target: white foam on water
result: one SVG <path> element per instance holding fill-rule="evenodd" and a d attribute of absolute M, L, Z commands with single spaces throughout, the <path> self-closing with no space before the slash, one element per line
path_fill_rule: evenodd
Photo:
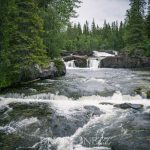
<path fill-rule="evenodd" d="M 6 133 L 6 134 L 10 134 L 16 132 L 16 131 L 17 130 L 12 127 L 8 125 L 7 126 L 3 126 L 5 127 L 0 126 L 0 131 L 2 131 Z"/>
<path fill-rule="evenodd" d="M 108 126 L 113 123 L 109 122 L 111 121 L 112 117 L 115 118 L 116 118 L 115 114 L 114 113 L 112 114 L 113 113 L 110 113 L 106 114 L 99 116 L 92 117 L 88 122 L 87 124 L 86 124 L 82 127 L 78 128 L 76 132 L 71 136 L 67 137 L 59 137 L 55 139 L 47 138 L 46 138 L 39 143 L 42 143 L 47 140 L 47 142 L 44 142 L 48 144 L 46 147 L 50 147 L 51 145 L 55 145 L 57 148 L 57 150 L 110 150 L 110 148 L 104 147 L 100 145 L 97 147 L 89 148 L 82 146 L 83 140 L 81 135 L 84 131 L 85 133 L 92 128 L 93 128 L 96 123 L 101 122 L 103 123 L 101 124 L 105 124 L 105 127 L 108 123 Z M 74 144 L 74 142 L 76 139 L 80 139 L 82 141 L 78 142 L 81 144 Z M 104 128 L 100 129 L 103 130 L 100 132 L 104 132 Z M 103 143 L 98 143 L 101 144 L 105 144 Z M 51 142 L 48 142 L 49 141 Z M 35 148 L 35 145 L 34 146 Z"/>
<path fill-rule="evenodd" d="M 98 69 L 99 68 L 100 60 L 99 60 L 95 58 L 90 58 L 87 60 L 88 68 L 93 69 Z"/>
<path fill-rule="evenodd" d="M 74 134 L 72 136 L 68 137 L 57 138 L 55 139 L 45 138 L 41 143 L 45 141 L 44 145 L 46 142 L 47 144 L 47 148 L 51 147 L 51 143 L 53 145 L 57 145 L 57 150 L 74 150 L 72 149 L 81 150 L 91 149 L 81 146 L 81 144 L 77 145 L 74 144 L 75 139 L 79 138 L 82 134 L 83 133 L 85 133 L 95 126 L 97 123 L 101 123 L 102 127 L 98 130 L 97 131 L 97 136 L 101 135 L 101 139 L 102 138 L 99 142 L 100 146 L 95 148 L 95 150 L 99 148 L 103 148 L 107 149 L 104 147 L 100 147 L 101 145 L 105 144 L 103 140 L 103 138 L 105 131 L 106 130 L 113 126 L 113 122 L 116 122 L 116 119 L 119 120 L 126 118 L 126 115 L 128 115 L 128 110 L 124 110 L 116 108 L 112 105 L 111 104 L 131 103 L 134 104 L 142 104 L 146 107 L 150 106 L 150 100 L 146 99 L 144 99 L 140 96 L 138 95 L 134 96 L 126 95 L 122 95 L 119 91 L 113 94 L 113 96 L 105 97 L 93 95 L 94 96 L 84 96 L 76 100 L 63 96 L 55 95 L 52 96 L 50 93 L 44 94 L 40 94 L 23 98 L 0 98 L 2 99 L 0 102 L 0 106 L 8 105 L 10 103 L 46 103 L 52 107 L 55 111 L 61 115 L 63 115 L 68 118 L 73 117 L 73 114 L 80 113 L 84 112 L 85 110 L 84 106 L 94 106 L 100 109 L 100 110 L 105 113 L 98 116 L 91 116 L 90 120 L 82 127 L 78 128 Z M 9 127 L 9 132 L 15 132 L 17 129 L 25 127 L 38 121 L 37 118 L 28 118 L 10 125 L 6 127 L 3 127 L 6 131 Z M 121 126 L 117 128 L 121 129 L 122 134 L 127 134 L 127 131 Z M 107 105 L 105 105 L 99 103 L 111 103 Z M 1 130 L 3 128 L 2 127 L 0 127 Z M 107 143 L 107 138 L 106 141 Z"/>
<path fill-rule="evenodd" d="M 17 125 L 14 125 L 20 128 L 25 127 L 26 127 L 30 125 L 38 122 L 38 119 L 35 117 L 30 117 L 32 118 L 27 118 L 15 123 Z"/>
<path fill-rule="evenodd" d="M 77 68 L 75 65 L 74 61 L 76 60 L 70 60 L 72 61 L 64 62 L 67 69 L 70 69 Z"/>
<path fill-rule="evenodd" d="M 32 124 L 37 123 L 39 120 L 35 117 L 30 117 L 32 118 L 27 118 L 20 121 L 15 122 L 15 121 L 10 122 L 9 124 L 4 126 L 3 128 L 1 125 L 0 130 L 1 130 L 8 134 L 16 132 L 20 129 L 26 127 L 27 127 Z"/>
<path fill-rule="evenodd" d="M 104 52 L 93 51 L 94 54 L 92 54 L 96 57 L 107 57 L 111 56 L 111 57 L 115 56 L 115 55 Z"/>
<path fill-rule="evenodd" d="M 65 138 L 58 138 L 54 140 L 54 144 L 57 145 L 57 150 L 73 150 L 74 148 L 73 149 L 74 145 L 73 147 L 73 142 L 72 138 L 68 137 L 63 137 Z"/>
<path fill-rule="evenodd" d="M 84 96 L 80 98 L 77 100 L 72 99 L 65 96 L 60 95 L 56 95 L 49 93 L 33 95 L 34 96 L 29 96 L 22 98 L 8 98 L 0 97 L 1 101 L 0 102 L 0 106 L 7 105 L 10 103 L 16 103 L 14 102 L 23 103 L 31 103 L 29 102 L 36 103 L 40 103 L 38 102 L 44 103 L 48 103 L 52 104 L 56 107 L 61 110 L 66 110 L 75 108 L 76 109 L 77 107 L 81 107 L 89 105 L 94 106 L 101 107 L 100 103 L 105 102 L 111 103 L 114 104 L 128 103 L 137 104 L 142 104 L 146 106 L 150 106 L 150 100 L 146 99 L 144 99 L 140 96 L 138 95 L 134 96 L 126 95 L 122 95 L 119 91 L 115 93 L 114 94 L 113 96 L 105 97 L 95 95 L 91 96 Z"/>
<path fill-rule="evenodd" d="M 90 148 L 79 145 L 78 145 L 76 146 L 75 146 L 74 150 L 112 150 L 110 148 L 104 147 L 94 147 Z"/>
<path fill-rule="evenodd" d="M 95 78 L 92 78 L 88 79 L 83 79 L 83 82 L 94 82 L 92 81 L 96 82 L 105 83 L 105 80 L 103 79 Z"/>

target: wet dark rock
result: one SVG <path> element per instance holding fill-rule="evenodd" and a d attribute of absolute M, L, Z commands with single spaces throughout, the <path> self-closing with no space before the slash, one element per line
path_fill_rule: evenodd
<path fill-rule="evenodd" d="M 2 127 L 0 131 L 0 149 L 4 150 L 7 149 L 17 149 L 15 148 L 22 149 L 29 149 L 26 147 L 32 147 L 35 143 L 40 142 L 41 138 L 39 137 L 52 137 L 52 132 L 50 126 L 51 123 L 49 117 L 50 119 L 51 113 L 51 109 L 47 104 L 43 103 L 17 103 L 12 103 L 8 106 L 13 109 L 12 110 L 8 112 L 6 116 L 4 117 L 0 117 L 0 126 Z M 32 122 L 32 119 L 36 120 Z M 31 120 L 31 122 L 27 122 Z M 24 124 L 22 124 L 22 120 Z"/>
<path fill-rule="evenodd" d="M 38 92 L 36 91 L 38 90 L 31 88 L 27 90 L 28 92 L 33 94 Z"/>
<path fill-rule="evenodd" d="M 146 95 L 147 93 L 147 98 L 150 99 L 150 91 L 147 91 Z"/>
<path fill-rule="evenodd" d="M 42 67 L 36 64 L 37 65 L 33 65 L 26 67 L 28 68 L 22 68 L 20 76 L 13 84 L 12 82 L 12 85 L 21 84 L 28 84 L 36 81 L 42 79 L 48 79 L 56 77 L 63 76 L 66 74 L 66 68 L 64 62 L 60 60 L 53 60 L 53 61 L 49 63 L 50 64 L 44 67 Z"/>
<path fill-rule="evenodd" d="M 49 66 L 49 67 L 45 69 L 41 69 L 39 78 L 41 79 L 45 79 L 57 77 L 62 76 L 66 74 L 66 68 L 63 62 L 59 62 L 55 63 L 52 62 Z"/>
<path fill-rule="evenodd" d="M 141 104 L 134 104 L 128 103 L 125 103 L 121 104 L 117 104 L 113 106 L 118 108 L 125 109 L 129 109 L 130 108 L 138 110 L 143 108 L 143 105 Z"/>
<path fill-rule="evenodd" d="M 78 67 L 83 68 L 87 67 L 87 58 L 89 57 L 85 56 L 73 55 L 69 56 L 67 56 L 63 58 L 65 62 L 69 61 L 74 60 L 75 66 Z"/>
<path fill-rule="evenodd" d="M 83 68 L 87 67 L 87 58 L 89 57 L 85 56 L 73 55 L 69 56 L 67 56 L 63 58 L 65 62 L 69 61 L 74 60 L 75 66 L 78 67 Z"/>
<path fill-rule="evenodd" d="M 150 57 L 137 57 L 121 56 L 117 56 L 115 57 L 107 57 L 102 60 L 101 61 L 100 67 L 103 68 L 145 68 L 150 67 Z"/>
<path fill-rule="evenodd" d="M 76 67 L 82 68 L 86 68 L 87 66 L 87 59 L 79 59 L 74 61 Z"/>
<path fill-rule="evenodd" d="M 8 106 L 1 106 L 0 109 L 0 115 L 6 112 L 9 108 Z"/>
<path fill-rule="evenodd" d="M 142 89 L 140 86 L 138 89 L 137 87 L 134 91 L 136 95 L 137 94 L 141 96 L 142 98 L 147 99 L 145 98 L 150 99 L 150 91 L 145 90 L 147 89 Z"/>
<path fill-rule="evenodd" d="M 136 88 L 134 91 L 136 94 L 141 95 L 142 93 L 142 88 L 138 87 L 140 88 Z"/>
<path fill-rule="evenodd" d="M 102 102 L 98 104 L 105 105 L 115 105 L 112 103 L 106 102 Z"/>
<path fill-rule="evenodd" d="M 30 147 L 35 143 L 39 141 L 39 138 L 31 136 L 26 136 L 24 137 L 18 134 L 8 134 L 0 133 L 0 149 L 3 150 L 13 150 L 17 149 L 20 150 L 24 148 L 22 147 Z M 25 149 L 27 150 L 27 148 Z"/>
<path fill-rule="evenodd" d="M 150 144 L 150 140 L 149 139 L 145 137 L 141 137 L 139 134 L 135 133 L 134 135 L 127 136 L 118 138 L 114 140 L 112 140 L 111 146 L 112 150 L 148 150 L 149 144 Z"/>
<path fill-rule="evenodd" d="M 0 126 L 4 126 L 9 123 L 13 121 L 20 121 L 27 118 L 36 117 L 39 119 L 42 119 L 44 117 L 49 117 L 51 114 L 51 109 L 47 104 L 39 103 L 35 104 L 29 103 L 30 104 L 22 103 L 13 103 L 9 104 L 9 107 L 13 109 L 10 111 L 8 111 L 7 116 L 3 117 L 4 116 L 0 117 Z M 4 110 L 6 109 L 5 107 Z"/>

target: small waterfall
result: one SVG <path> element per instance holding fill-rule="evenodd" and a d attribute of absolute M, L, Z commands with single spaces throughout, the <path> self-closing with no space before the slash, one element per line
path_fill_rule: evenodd
<path fill-rule="evenodd" d="M 76 68 L 74 61 L 75 60 L 70 60 L 72 61 L 65 62 L 66 68 Z"/>
<path fill-rule="evenodd" d="M 100 61 L 98 59 L 94 58 L 89 58 L 87 61 L 87 67 L 93 69 L 98 69 L 99 67 L 99 65 Z"/>
<path fill-rule="evenodd" d="M 93 51 L 94 54 L 92 55 L 94 56 L 87 59 L 87 64 L 86 68 L 94 69 L 98 69 L 100 66 L 101 60 L 107 57 L 114 57 L 115 55 L 103 52 Z M 75 62 L 75 60 L 71 60 L 72 61 L 64 62 L 66 66 L 67 69 L 79 68 L 81 67 L 76 67 Z M 80 55 L 79 58 L 81 59 L 83 58 L 80 58 Z M 79 59 L 76 60 L 77 62 L 78 60 Z M 75 55 L 74 57 L 76 57 Z"/>

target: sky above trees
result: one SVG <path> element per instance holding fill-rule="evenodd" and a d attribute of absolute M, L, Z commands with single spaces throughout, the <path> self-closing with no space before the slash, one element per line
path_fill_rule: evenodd
<path fill-rule="evenodd" d="M 81 7 L 77 9 L 78 18 L 74 18 L 70 20 L 74 22 L 74 23 L 78 23 L 79 22 L 83 25 L 85 22 L 85 20 L 88 20 L 91 24 L 94 17 L 95 21 L 95 22 L 101 26 L 103 25 L 105 18 L 108 22 L 112 22 L 116 20 L 121 21 L 123 21 L 125 17 L 126 11 L 129 7 L 129 0 L 81 0 L 82 2 Z"/>

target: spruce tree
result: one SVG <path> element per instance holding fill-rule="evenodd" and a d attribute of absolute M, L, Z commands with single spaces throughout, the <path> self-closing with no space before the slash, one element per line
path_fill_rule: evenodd
<path fill-rule="evenodd" d="M 146 19 L 146 30 L 147 32 L 148 38 L 150 41 L 150 0 L 148 2 L 148 13 Z"/>
<path fill-rule="evenodd" d="M 93 18 L 92 26 L 91 27 L 91 31 L 94 36 L 96 33 L 96 29 L 95 20 Z"/>
<path fill-rule="evenodd" d="M 11 81 L 9 77 L 9 70 L 10 62 L 8 56 L 9 56 L 8 54 L 9 50 L 8 52 L 8 46 L 10 38 L 9 35 L 9 30 L 10 26 L 9 25 L 9 21 L 8 17 L 10 9 L 11 1 L 7 0 L 6 1 L 0 0 L 0 87 L 4 87 L 10 85 L 11 83 Z"/>
<path fill-rule="evenodd" d="M 19 80 L 28 80 L 30 74 L 33 70 L 30 69 L 36 64 L 42 65 L 46 65 L 47 63 L 47 59 L 46 52 L 44 49 L 43 40 L 42 40 L 40 35 L 42 31 L 43 27 L 43 23 L 42 19 L 38 16 L 38 8 L 36 2 L 33 0 L 11 0 L 9 3 L 9 9 L 7 19 L 8 20 L 5 24 L 5 32 L 4 39 L 7 39 L 7 44 L 5 48 L 3 48 L 3 54 L 5 53 L 9 62 L 10 63 L 5 66 L 5 70 L 1 70 L 7 77 L 7 79 L 8 85 Z M 1 84 L 4 81 L 0 81 Z"/>
<path fill-rule="evenodd" d="M 132 54 L 142 54 L 144 51 L 144 43 L 145 39 L 144 30 L 144 10 L 145 0 L 130 0 L 130 4 L 131 8 L 129 10 L 127 15 L 127 19 L 126 36 L 125 36 L 127 48 L 130 52 Z"/>
<path fill-rule="evenodd" d="M 89 24 L 87 20 L 83 27 L 83 34 L 88 35 L 89 33 Z"/>
<path fill-rule="evenodd" d="M 79 22 L 77 27 L 78 29 L 78 34 L 81 35 L 82 34 L 82 30 L 81 25 Z"/>

